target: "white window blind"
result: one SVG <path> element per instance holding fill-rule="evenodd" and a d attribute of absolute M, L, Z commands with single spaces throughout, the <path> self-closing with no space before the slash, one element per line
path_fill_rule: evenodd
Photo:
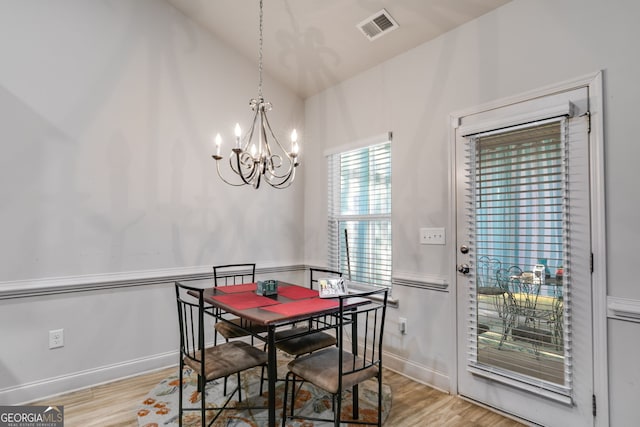
<path fill-rule="evenodd" d="M 548 124 L 476 138 L 476 218 L 478 254 L 495 257 L 508 267 L 512 265 L 533 269 L 534 265 L 542 262 L 548 266 L 559 267 L 563 265 L 563 205 L 564 201 L 563 170 L 563 159 L 561 141 L 561 123 L 556 121 Z"/>
<path fill-rule="evenodd" d="M 367 285 L 382 286 L 390 286 L 392 269 L 391 184 L 391 143 L 387 142 L 333 154 L 328 156 L 328 199 L 329 216 L 328 230 L 329 236 L 328 243 L 329 265 L 343 272 L 344 276 L 355 282 Z"/>
<path fill-rule="evenodd" d="M 469 346 L 469 362 L 472 367 L 499 373 L 559 394 L 569 395 L 571 378 L 570 361 L 571 337 L 564 333 L 568 298 L 567 279 L 555 274 L 570 267 L 568 244 L 569 233 L 568 210 L 569 206 L 567 141 L 569 128 L 567 119 L 557 118 L 470 136 L 468 146 L 470 186 L 468 213 L 471 223 L 474 276 L 471 298 L 471 322 Z"/>

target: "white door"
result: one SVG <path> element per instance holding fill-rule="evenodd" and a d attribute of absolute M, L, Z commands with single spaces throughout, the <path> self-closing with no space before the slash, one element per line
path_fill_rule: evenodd
<path fill-rule="evenodd" d="M 591 274 L 592 266 L 589 176 L 589 88 L 585 87 L 502 106 L 495 106 L 460 116 L 455 130 L 457 259 L 458 354 L 457 373 L 459 394 L 537 424 L 548 426 L 593 426 L 593 359 Z"/>

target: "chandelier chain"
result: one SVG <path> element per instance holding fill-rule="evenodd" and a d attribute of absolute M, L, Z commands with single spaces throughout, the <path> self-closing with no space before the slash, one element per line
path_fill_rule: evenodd
<path fill-rule="evenodd" d="M 259 98 L 263 98 L 262 90 L 263 78 L 262 80 L 263 60 L 263 0 L 260 0 L 259 5 L 259 77 L 258 94 Z"/>

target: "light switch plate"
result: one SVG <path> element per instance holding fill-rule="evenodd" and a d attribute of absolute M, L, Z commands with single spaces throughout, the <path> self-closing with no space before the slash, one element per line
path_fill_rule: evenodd
<path fill-rule="evenodd" d="M 424 245 L 443 245 L 446 243 L 445 228 L 420 228 L 420 243 Z"/>

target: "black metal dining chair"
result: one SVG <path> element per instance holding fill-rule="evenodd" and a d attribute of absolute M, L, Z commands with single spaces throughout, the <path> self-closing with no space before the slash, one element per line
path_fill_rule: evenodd
<path fill-rule="evenodd" d="M 310 270 L 310 289 L 314 289 L 318 284 L 318 279 L 329 278 L 338 278 L 342 277 L 342 272 L 335 270 L 325 268 L 311 267 Z"/>
<path fill-rule="evenodd" d="M 217 341 L 217 334 L 219 333 L 228 341 L 234 338 L 239 338 L 267 332 L 267 327 L 262 325 L 258 325 L 241 319 L 237 317 L 229 316 L 223 313 L 217 312 L 214 337 Z M 214 278 L 214 286 L 217 287 L 249 283 L 255 282 L 255 263 L 245 263 L 243 264 L 230 264 L 213 266 Z"/>
<path fill-rule="evenodd" d="M 206 413 L 213 410 L 218 411 L 209 424 L 213 423 L 227 406 L 237 390 L 239 402 L 242 401 L 240 372 L 259 366 L 266 366 L 268 358 L 267 353 L 242 341 L 234 341 L 205 347 L 205 316 L 204 289 L 186 286 L 176 282 L 175 286 L 180 336 L 179 380 L 182 385 L 185 366 L 190 367 L 198 376 L 198 386 L 201 402 L 200 407 L 183 408 L 183 386 L 179 387 L 179 426 L 182 426 L 183 411 L 200 411 L 202 425 L 206 425 Z M 226 401 L 222 406 L 213 408 L 206 405 L 206 384 L 211 381 L 232 376 L 237 374 L 237 387 L 228 395 L 225 388 Z"/>
<path fill-rule="evenodd" d="M 353 294 L 336 298 L 339 302 L 338 329 L 338 345 L 320 350 L 297 358 L 289 362 L 285 383 L 282 418 L 282 427 L 286 425 L 287 420 L 304 418 L 295 414 L 295 386 L 292 390 L 289 415 L 287 412 L 289 382 L 296 378 L 309 382 L 331 394 L 333 398 L 333 411 L 334 415 L 333 420 L 310 418 L 317 421 L 332 421 L 336 427 L 342 422 L 348 423 L 354 420 L 361 424 L 382 425 L 382 348 L 387 302 L 387 288 L 357 294 L 357 296 L 371 299 L 368 303 L 354 307 L 346 304 L 348 298 L 354 298 Z M 371 379 L 377 381 L 378 400 L 377 405 L 377 418 L 375 422 L 359 420 L 358 405 L 354 404 L 352 419 L 342 419 L 342 394 L 352 387 L 354 396 L 357 396 L 357 385 Z"/>
<path fill-rule="evenodd" d="M 254 336 L 257 334 L 262 334 L 267 332 L 267 327 L 263 325 L 258 325 L 242 319 L 214 309 L 213 313 L 216 320 L 214 336 L 214 341 L 217 342 L 217 336 L 218 332 L 227 342 L 234 339 L 250 336 L 252 346 L 254 343 Z M 214 278 L 214 287 L 220 287 L 251 283 L 255 283 L 255 275 L 256 263 L 237 263 L 235 264 L 218 265 L 213 266 Z M 225 394 L 227 390 L 227 380 L 225 377 L 224 388 Z M 262 378 L 264 382 L 264 369 L 263 367 Z M 263 388 L 261 383 L 260 393 L 262 394 Z"/>
<path fill-rule="evenodd" d="M 276 348 L 288 354 L 296 357 L 328 347 L 336 345 L 337 340 L 335 335 L 321 330 L 329 330 L 335 327 L 335 320 L 327 316 L 321 316 L 309 320 L 305 325 L 277 331 L 275 336 Z M 313 285 L 317 283 L 319 278 L 338 277 L 342 277 L 342 272 L 327 269 L 317 268 L 310 268 L 310 288 L 313 289 Z"/>

